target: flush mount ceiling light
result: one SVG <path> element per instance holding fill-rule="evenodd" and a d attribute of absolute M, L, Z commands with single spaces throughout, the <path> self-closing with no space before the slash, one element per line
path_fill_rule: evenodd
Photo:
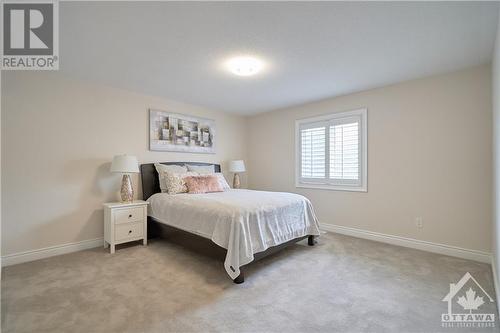
<path fill-rule="evenodd" d="M 236 75 L 241 76 L 251 76 L 256 74 L 261 71 L 264 66 L 263 62 L 255 57 L 245 56 L 241 56 L 237 57 L 231 58 L 227 61 L 226 65 L 230 72 Z"/>

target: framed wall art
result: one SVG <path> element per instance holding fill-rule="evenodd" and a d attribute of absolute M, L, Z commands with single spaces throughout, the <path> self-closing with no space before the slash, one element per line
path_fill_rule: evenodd
<path fill-rule="evenodd" d="M 195 153 L 215 153 L 215 144 L 216 134 L 215 121 L 210 119 L 168 112 L 160 110 L 149 109 L 150 125 L 150 151 L 165 151 Z"/>

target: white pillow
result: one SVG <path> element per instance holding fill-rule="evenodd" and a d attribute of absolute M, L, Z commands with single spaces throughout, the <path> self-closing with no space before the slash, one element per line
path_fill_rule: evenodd
<path fill-rule="evenodd" d="M 220 185 L 224 191 L 231 189 L 225 178 L 223 174 L 221 173 L 215 173 L 215 174 L 217 177 Z"/>
<path fill-rule="evenodd" d="M 190 165 L 186 165 L 188 171 L 196 172 L 200 174 L 200 175 L 213 174 L 215 173 L 215 167 L 214 165 L 202 166 Z"/>
<path fill-rule="evenodd" d="M 166 165 L 158 163 L 155 163 L 154 165 L 157 171 L 159 179 L 159 181 L 161 192 L 168 192 L 166 182 L 165 184 L 165 179 L 162 175 L 162 173 L 166 172 L 177 173 L 182 174 L 187 172 L 188 171 L 186 167 L 185 166 L 173 165 Z"/>

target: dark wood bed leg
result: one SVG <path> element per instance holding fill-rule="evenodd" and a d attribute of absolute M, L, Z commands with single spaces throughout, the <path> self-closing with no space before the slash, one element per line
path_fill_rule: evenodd
<path fill-rule="evenodd" d="M 308 245 L 310 246 L 314 246 L 315 244 L 315 237 L 313 235 L 309 235 L 311 236 L 308 236 Z"/>
<path fill-rule="evenodd" d="M 240 267 L 240 272 L 239 276 L 234 279 L 233 282 L 236 284 L 240 284 L 244 283 L 244 276 L 243 272 Z"/>

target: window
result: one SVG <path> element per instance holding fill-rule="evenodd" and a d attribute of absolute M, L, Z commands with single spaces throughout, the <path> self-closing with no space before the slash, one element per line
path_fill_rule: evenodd
<path fill-rule="evenodd" d="M 301 187 L 356 191 L 367 191 L 367 175 L 367 109 L 336 113 L 312 118 L 296 120 L 296 186 Z"/>

